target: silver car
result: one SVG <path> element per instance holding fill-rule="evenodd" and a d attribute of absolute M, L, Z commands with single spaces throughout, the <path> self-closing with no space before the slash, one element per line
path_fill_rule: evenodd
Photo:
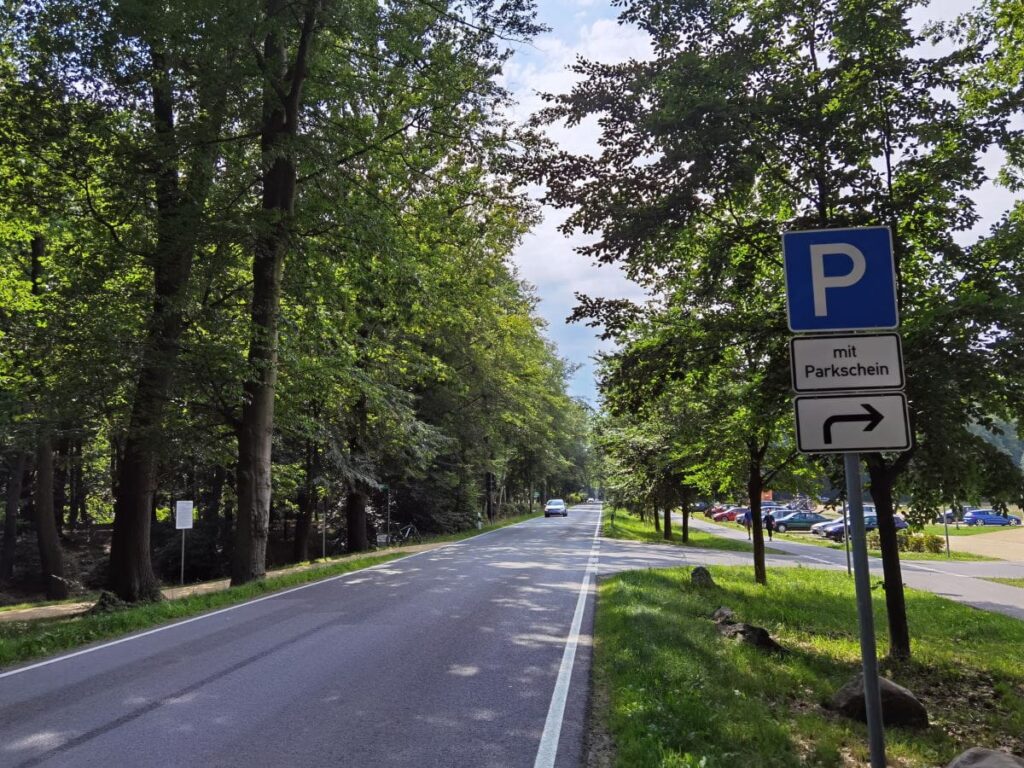
<path fill-rule="evenodd" d="M 567 507 L 563 499 L 551 499 L 546 504 L 544 510 L 544 515 L 546 518 L 554 515 L 559 515 L 563 517 L 567 517 Z"/>

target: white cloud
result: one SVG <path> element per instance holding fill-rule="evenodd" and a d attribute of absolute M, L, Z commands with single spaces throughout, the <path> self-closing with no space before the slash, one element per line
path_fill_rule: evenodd
<path fill-rule="evenodd" d="M 540 314 L 548 321 L 550 337 L 558 344 L 561 355 L 582 366 L 573 381 L 573 393 L 594 399 L 593 371 L 590 359 L 602 346 L 593 330 L 582 325 L 567 326 L 565 320 L 575 305 L 574 293 L 641 300 L 644 296 L 643 290 L 626 279 L 616 266 L 596 266 L 573 249 L 593 239 L 578 233 L 567 237 L 557 230 L 569 213 L 545 207 L 543 220 L 524 240 L 514 257 L 522 277 L 537 287 Z M 521 122 L 545 105 L 541 93 L 564 94 L 580 79 L 569 67 L 580 57 L 609 64 L 650 57 L 652 53 L 647 35 L 636 28 L 620 25 L 610 18 L 602 18 L 579 28 L 576 41 L 568 41 L 557 33 L 541 36 L 531 47 L 520 50 L 505 67 L 501 83 L 516 96 L 517 104 L 510 117 Z M 560 124 L 549 127 L 546 133 L 565 150 L 575 153 L 590 153 L 596 151 L 599 129 L 596 118 L 570 128 Z M 529 191 L 536 200 L 542 194 L 539 188 Z M 577 5 L 588 6 L 593 0 L 584 0 Z"/>

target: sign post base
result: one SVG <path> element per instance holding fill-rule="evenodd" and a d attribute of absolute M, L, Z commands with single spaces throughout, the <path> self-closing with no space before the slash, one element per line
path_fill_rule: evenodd
<path fill-rule="evenodd" d="M 844 453 L 844 462 L 850 517 L 848 536 L 851 540 L 864 684 L 865 706 L 869 738 L 871 768 L 886 768 L 884 728 L 882 716 L 870 582 L 860 469 L 860 455 L 856 453 Z"/>

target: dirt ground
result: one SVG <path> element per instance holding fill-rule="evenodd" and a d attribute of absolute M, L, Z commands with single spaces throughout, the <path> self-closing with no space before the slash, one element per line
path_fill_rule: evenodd
<path fill-rule="evenodd" d="M 992 532 L 973 536 L 950 536 L 950 548 L 955 551 L 967 552 L 1011 561 L 1024 562 L 1024 526 L 1018 526 L 1011 529 L 1004 528 L 994 529 Z"/>

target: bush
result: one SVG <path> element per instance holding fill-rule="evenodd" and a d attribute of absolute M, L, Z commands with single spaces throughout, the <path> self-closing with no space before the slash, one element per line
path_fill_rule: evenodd
<path fill-rule="evenodd" d="M 942 537 L 932 534 L 913 534 L 906 531 L 896 533 L 899 552 L 924 553 L 942 553 L 945 547 Z M 869 549 L 874 550 L 880 549 L 880 536 L 876 529 L 867 534 L 867 544 Z"/>

